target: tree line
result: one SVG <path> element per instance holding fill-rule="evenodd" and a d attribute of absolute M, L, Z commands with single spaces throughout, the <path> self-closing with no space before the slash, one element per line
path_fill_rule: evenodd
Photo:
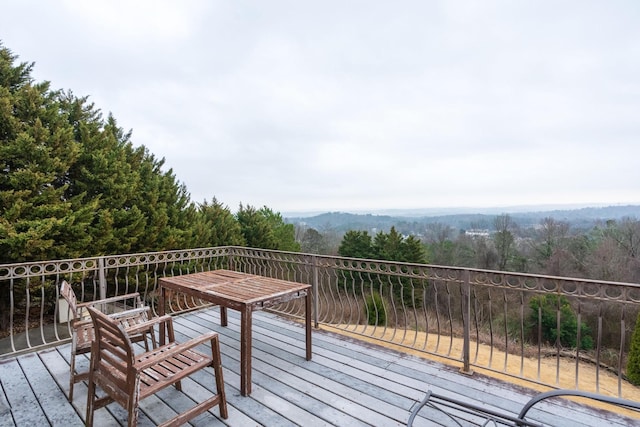
<path fill-rule="evenodd" d="M 321 249 L 326 253 L 349 257 L 508 271 L 621 282 L 640 283 L 640 221 L 633 217 L 624 217 L 618 220 L 606 220 L 589 229 L 572 229 L 571 224 L 549 217 L 542 219 L 536 227 L 520 228 L 507 213 L 495 216 L 492 233 L 467 233 L 441 223 L 427 224 L 421 239 L 411 235 L 402 235 L 393 225 L 389 233 L 379 232 L 373 237 L 366 231 L 347 231 L 336 246 L 336 233 L 321 233 L 314 229 L 298 225 L 297 230 L 303 252 Z M 576 310 L 567 297 L 549 294 L 531 297 L 524 338 L 533 343 L 540 341 L 552 347 L 575 348 L 588 352 L 594 348 L 593 331 L 598 330 L 593 319 L 585 311 L 580 322 L 577 317 Z M 421 293 L 406 295 L 403 286 L 390 291 L 384 287 L 365 295 L 365 315 L 370 325 L 386 325 L 387 319 L 383 298 L 392 298 L 406 306 L 420 306 L 421 302 L 413 300 Z M 640 316 L 639 314 L 631 337 L 626 365 L 626 378 L 634 384 L 640 385 Z M 605 321 L 602 345 L 614 347 L 620 341 L 610 342 L 609 338 L 616 336 Z M 350 293 L 351 273 L 344 272 L 343 290 Z M 424 284 L 425 289 L 429 291 L 429 284 Z M 632 308 L 631 313 L 638 312 Z"/>
<path fill-rule="evenodd" d="M 508 213 L 493 217 L 493 224 L 483 233 L 473 233 L 439 222 L 428 223 L 417 233 L 403 234 L 398 227 L 392 225 L 391 239 L 403 239 L 412 246 L 421 245 L 423 252 L 422 262 L 429 264 L 516 272 L 636 283 L 640 283 L 640 221 L 633 216 L 599 221 L 590 228 L 574 227 L 570 222 L 546 217 L 533 226 L 525 227 L 519 226 Z M 355 257 L 383 256 L 379 259 L 410 262 L 419 262 L 401 257 L 384 257 L 386 252 L 368 249 L 370 239 L 375 238 L 366 231 L 352 230 L 342 234 L 337 232 L 328 224 L 322 232 L 298 222 L 295 233 L 303 251 L 331 255 Z M 388 235 L 384 231 L 377 234 Z"/>

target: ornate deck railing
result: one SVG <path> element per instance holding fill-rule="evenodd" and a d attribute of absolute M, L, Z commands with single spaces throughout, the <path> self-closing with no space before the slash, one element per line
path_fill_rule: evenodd
<path fill-rule="evenodd" d="M 488 371 L 544 385 L 610 394 L 633 399 L 636 389 L 626 382 L 625 371 L 631 336 L 640 307 L 640 285 L 484 270 L 347 258 L 236 247 L 209 248 L 30 263 L 0 265 L 0 359 L 63 342 L 69 337 L 68 312 L 59 297 L 57 284 L 64 279 L 71 283 L 79 299 L 84 301 L 138 291 L 149 305 L 156 309 L 158 278 L 223 268 L 312 284 L 314 289 L 313 312 L 316 325 L 345 334 L 350 334 L 409 351 L 440 357 L 446 362 L 456 364 L 465 372 Z M 200 302 L 179 295 L 171 301 L 171 311 L 180 312 L 200 307 Z M 273 308 L 278 312 L 297 317 L 303 314 L 298 300 Z"/>

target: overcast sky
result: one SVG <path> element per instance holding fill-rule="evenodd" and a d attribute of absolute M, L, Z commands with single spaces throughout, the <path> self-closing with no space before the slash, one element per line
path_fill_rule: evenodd
<path fill-rule="evenodd" d="M 399 208 L 480 207 L 550 204 L 640 204 L 640 0 L 426 1 L 272 1 L 0 0 L 0 41 L 24 62 L 35 62 L 34 79 L 50 81 L 52 89 L 71 89 L 76 96 L 87 96 L 105 115 L 111 112 L 124 130 L 133 129 L 133 144 L 146 146 L 157 158 L 163 158 L 197 203 L 214 197 L 235 212 L 240 203 L 280 211 L 348 211 Z"/>

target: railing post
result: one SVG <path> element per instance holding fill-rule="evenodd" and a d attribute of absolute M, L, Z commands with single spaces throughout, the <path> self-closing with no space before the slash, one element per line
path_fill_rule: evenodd
<path fill-rule="evenodd" d="M 470 280 L 470 270 L 465 269 L 463 273 L 464 277 L 462 286 L 463 300 L 462 314 L 463 326 L 463 367 L 461 371 L 466 374 L 472 374 L 473 372 L 470 367 L 470 332 L 471 324 L 470 320 L 471 316 L 471 303 Z"/>
<path fill-rule="evenodd" d="M 106 297 L 106 283 L 105 264 L 104 257 L 100 257 L 98 260 L 98 271 L 99 285 L 99 289 L 100 299 L 105 299 Z"/>
<path fill-rule="evenodd" d="M 312 284 L 313 306 L 313 311 L 315 329 L 319 327 L 318 312 L 318 286 L 319 288 L 318 279 L 318 273 L 317 258 L 315 254 L 310 257 L 312 258 L 313 280 Z"/>
<path fill-rule="evenodd" d="M 230 247 L 228 261 L 228 266 L 229 270 L 235 271 L 235 264 L 234 260 L 237 248 L 234 246 L 232 247 Z"/>

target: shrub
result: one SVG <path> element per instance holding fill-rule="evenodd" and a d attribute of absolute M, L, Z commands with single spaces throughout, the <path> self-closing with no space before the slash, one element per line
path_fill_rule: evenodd
<path fill-rule="evenodd" d="M 626 368 L 628 380 L 635 385 L 640 385 L 640 313 L 637 318 L 634 330 L 632 335 Z"/>
<path fill-rule="evenodd" d="M 386 324 L 386 313 L 382 297 L 378 292 L 374 292 L 371 294 L 366 296 L 366 311 L 365 315 L 367 316 L 368 325 L 379 326 Z"/>
<path fill-rule="evenodd" d="M 553 294 L 533 297 L 528 304 L 532 310 L 530 317 L 534 334 L 537 335 L 538 319 L 541 323 L 542 339 L 554 345 L 559 342 L 562 347 L 577 348 L 578 326 L 577 317 L 568 300 L 566 297 Z M 580 323 L 580 332 L 581 338 L 580 349 L 585 350 L 589 350 L 593 348 L 593 341 L 589 327 L 583 322 Z M 558 326 L 557 311 L 560 310 L 560 323 Z M 537 317 L 540 310 L 540 319 Z"/>
<path fill-rule="evenodd" d="M 498 314 L 495 319 L 494 323 L 496 330 L 500 333 L 506 333 L 507 337 L 510 341 L 514 341 L 518 342 L 521 338 L 521 324 L 519 316 L 512 313 L 505 313 L 503 314 Z"/>

